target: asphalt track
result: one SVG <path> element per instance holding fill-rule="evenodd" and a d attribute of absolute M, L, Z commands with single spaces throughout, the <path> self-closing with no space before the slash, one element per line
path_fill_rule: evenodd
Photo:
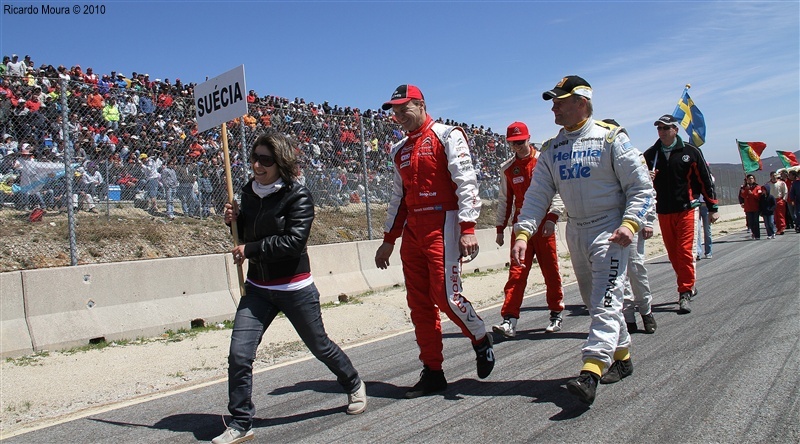
<path fill-rule="evenodd" d="M 800 235 L 789 233 L 774 240 L 746 241 L 744 231 L 714 240 L 714 259 L 698 261 L 698 291 L 691 314 L 677 315 L 675 278 L 666 256 L 647 261 L 658 327 L 656 335 L 633 334 L 634 375 L 616 384 L 599 386 L 596 402 L 589 408 L 576 401 L 563 386 L 580 369 L 580 350 L 590 323 L 574 284 L 566 287 L 564 331 L 544 335 L 548 314 L 542 295 L 525 298 L 517 339 L 496 342 L 497 365 L 488 380 L 476 379 L 473 354 L 469 342 L 449 322 L 445 324 L 445 370 L 450 384 L 445 394 L 411 400 L 402 399 L 406 388 L 416 382 L 421 367 L 411 332 L 346 349 L 368 386 L 369 408 L 363 415 L 349 416 L 344 413 L 345 397 L 332 375 L 317 360 L 307 359 L 276 367 L 255 375 L 254 401 L 258 409 L 253 443 L 282 442 L 325 443 L 438 443 L 521 442 L 570 443 L 682 443 L 686 442 L 761 443 L 799 443 L 800 437 Z M 221 413 L 226 413 L 226 382 L 221 382 L 69 421 L 7 439 L 3 443 L 188 443 L 210 440 L 224 429 Z M 499 319 L 499 306 L 480 312 L 489 321 Z"/>

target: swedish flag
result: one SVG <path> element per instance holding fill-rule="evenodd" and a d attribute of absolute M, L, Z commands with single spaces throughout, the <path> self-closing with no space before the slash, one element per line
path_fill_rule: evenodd
<path fill-rule="evenodd" d="M 681 125 L 685 130 L 691 139 L 691 143 L 698 147 L 705 143 L 706 129 L 703 115 L 696 106 L 688 94 L 689 85 L 687 85 L 673 113 L 674 117 L 679 120 Z"/>

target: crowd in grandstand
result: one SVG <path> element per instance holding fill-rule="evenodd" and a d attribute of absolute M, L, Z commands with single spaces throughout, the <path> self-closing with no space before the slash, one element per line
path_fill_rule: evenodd
<path fill-rule="evenodd" d="M 197 131 L 193 98 L 194 83 L 183 83 L 180 79 L 154 78 L 144 72 L 96 74 L 91 67 L 38 65 L 28 55 L 21 59 L 16 54 L 4 57 L 0 70 L 0 130 L 4 134 L 0 149 L 0 199 L 22 209 L 34 208 L 63 209 L 69 204 L 87 211 L 94 211 L 96 200 L 109 198 L 109 186 L 120 188 L 120 200 L 139 201 L 149 182 L 158 186 L 160 201 L 171 195 L 179 200 L 183 215 L 200 216 L 219 213 L 226 197 L 220 130 L 214 129 L 201 133 Z M 235 191 L 240 188 L 247 176 L 247 162 L 242 162 L 242 143 L 246 148 L 263 129 L 273 126 L 296 141 L 304 182 L 314 193 L 316 205 L 343 205 L 362 201 L 385 202 L 392 173 L 388 149 L 404 135 L 386 111 L 354 108 L 258 94 L 252 89 L 247 96 L 249 114 L 227 124 Z M 447 120 L 443 123 L 463 126 L 472 135 L 473 155 L 485 198 L 496 196 L 499 166 L 508 153 L 503 136 L 481 126 Z M 66 179 L 53 168 L 34 168 L 65 162 L 67 139 L 76 169 L 73 198 L 66 197 Z M 160 176 L 164 166 L 173 164 L 179 184 L 164 183 Z M 160 211 L 155 202 L 141 201 L 142 207 L 153 212 Z M 26 170 L 34 176 L 26 185 L 21 183 Z M 62 82 L 67 104 L 66 123 L 63 111 Z"/>

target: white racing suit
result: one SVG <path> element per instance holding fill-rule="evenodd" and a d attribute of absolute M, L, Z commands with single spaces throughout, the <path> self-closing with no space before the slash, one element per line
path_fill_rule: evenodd
<path fill-rule="evenodd" d="M 642 232 L 634 233 L 634 238 L 629 248 L 629 256 L 627 274 L 624 290 L 623 312 L 626 323 L 635 323 L 635 312 L 638 311 L 642 315 L 646 315 L 651 313 L 652 296 L 646 269 L 644 263 L 646 258 L 645 253 L 645 240 L 642 236 Z M 654 205 L 646 216 L 646 227 L 652 227 L 655 216 Z"/>
<path fill-rule="evenodd" d="M 612 364 L 615 351 L 630 348 L 630 338 L 622 317 L 623 289 L 628 260 L 628 249 L 607 241 L 615 230 L 624 224 L 635 233 L 645 224 L 645 216 L 654 202 L 654 192 L 646 165 L 642 161 L 640 152 L 632 146 L 628 137 L 621 129 L 589 118 L 581 128 L 572 132 L 562 129 L 556 137 L 544 143 L 539 160 L 534 172 L 531 186 L 526 193 L 518 223 L 514 227 L 518 239 L 532 236 L 543 221 L 554 194 L 559 193 L 569 216 L 566 233 L 568 247 L 582 298 L 590 313 L 591 319 L 590 333 L 582 350 L 584 363 L 589 359 L 600 362 L 606 369 Z"/>

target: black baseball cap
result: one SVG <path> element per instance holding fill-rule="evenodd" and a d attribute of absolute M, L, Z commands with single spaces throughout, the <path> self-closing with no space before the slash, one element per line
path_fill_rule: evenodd
<path fill-rule="evenodd" d="M 553 89 L 543 92 L 542 96 L 544 100 L 550 100 L 554 98 L 565 98 L 571 95 L 577 95 L 585 97 L 588 99 L 592 99 L 592 89 L 589 83 L 584 79 L 575 75 L 565 76 Z"/>
<path fill-rule="evenodd" d="M 679 122 L 678 119 L 671 115 L 667 114 L 663 115 L 659 119 L 654 122 L 654 126 L 658 126 L 659 124 L 676 126 L 677 127 L 679 126 Z"/>

